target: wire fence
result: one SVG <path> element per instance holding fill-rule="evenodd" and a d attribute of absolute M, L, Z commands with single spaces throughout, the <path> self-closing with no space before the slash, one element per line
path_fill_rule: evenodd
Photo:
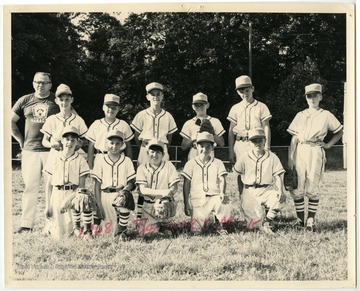
<path fill-rule="evenodd" d="M 330 149 L 326 150 L 326 169 L 344 169 L 344 160 L 343 145 L 335 145 Z M 188 150 L 186 151 L 182 150 L 180 146 L 170 146 L 168 150 L 171 162 L 174 164 L 177 169 L 182 169 L 186 162 L 188 154 Z M 286 167 L 287 163 L 288 151 L 288 146 L 272 146 L 270 150 L 278 156 L 284 167 Z M 231 168 L 231 165 L 228 158 L 229 147 L 223 147 L 221 148 L 215 148 L 215 157 L 222 160 L 228 170 Z M 20 151 L 19 145 L 15 141 L 12 144 L 12 162 L 18 165 L 22 161 L 16 156 Z M 133 157 L 137 157 L 139 150 L 136 145 L 132 145 Z M 84 147 L 84 151 L 82 153 L 86 158 L 86 147 Z M 137 163 L 137 159 L 133 159 L 134 164 Z"/>

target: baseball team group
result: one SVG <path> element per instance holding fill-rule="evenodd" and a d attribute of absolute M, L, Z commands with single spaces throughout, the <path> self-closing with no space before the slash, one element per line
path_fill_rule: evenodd
<path fill-rule="evenodd" d="M 219 119 L 209 116 L 206 112 L 210 105 L 207 95 L 200 92 L 192 97 L 193 118 L 185 122 L 180 132 L 182 139 L 181 148 L 189 151 L 188 160 L 180 174 L 169 159 L 168 149 L 173 135 L 178 129 L 173 116 L 162 108 L 164 89 L 162 84 L 155 82 L 149 83 L 145 89 L 149 107 L 137 113 L 130 124 L 117 117 L 121 108 L 120 97 L 114 94 L 105 94 L 102 108 L 104 117 L 93 122 L 89 128 L 73 108 L 74 97 L 69 85 L 59 84 L 54 95 L 51 91 L 52 85 L 51 74 L 37 71 L 34 76 L 33 83 L 34 92 L 18 99 L 12 108 L 12 136 L 19 143 L 21 150 L 21 169 L 25 187 L 22 197 L 20 227 L 14 232 L 21 234 L 32 232 L 36 216 L 41 181 L 44 176 L 45 202 L 44 231 L 56 240 L 74 236 L 83 239 L 93 239 L 97 232 L 120 241 L 129 240 L 130 213 L 134 210 L 137 220 L 136 229 L 141 237 L 154 233 L 172 235 L 170 226 L 176 214 L 176 197 L 181 176 L 183 180 L 183 199 L 185 215 L 191 217 L 191 233 L 200 234 L 211 217 L 217 221 L 221 231 L 226 232 L 222 225 L 231 218 L 233 206 L 226 194 L 226 178 L 228 174 L 223 162 L 214 156 L 214 148 L 225 146 L 224 136 L 225 131 Z M 267 106 L 253 97 L 254 87 L 249 76 L 243 75 L 235 79 L 235 90 L 242 100 L 233 106 L 227 116 L 230 123 L 228 134 L 229 160 L 238 176 L 237 184 L 241 202 L 240 206 L 247 222 L 258 222 L 251 226 L 265 233 L 273 233 L 273 221 L 285 200 L 284 169 L 278 157 L 270 149 L 271 139 L 270 120 L 272 116 Z M 290 191 L 297 215 L 296 228 L 315 231 L 315 217 L 319 203 L 319 188 L 326 159 L 324 150 L 333 146 L 343 135 L 343 127 L 337 118 L 330 112 L 321 108 L 319 104 L 323 97 L 321 84 L 314 83 L 305 86 L 304 98 L 309 106 L 294 117 L 287 130 L 292 137 L 289 149 L 287 168 L 297 170 L 298 187 Z M 132 139 L 140 148 L 136 166 L 133 162 Z M 18 122 L 21 118 L 25 120 L 24 134 L 19 130 Z M 328 143 L 323 140 L 330 130 L 332 135 Z M 87 143 L 87 154 L 81 148 Z"/>

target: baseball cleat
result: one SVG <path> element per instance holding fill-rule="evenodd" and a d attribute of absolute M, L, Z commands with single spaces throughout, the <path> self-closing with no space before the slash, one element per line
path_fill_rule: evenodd
<path fill-rule="evenodd" d="M 315 232 L 315 225 L 314 218 L 311 217 L 307 219 L 306 228 L 307 231 L 310 231 Z"/>
<path fill-rule="evenodd" d="M 18 234 L 29 233 L 33 231 L 33 229 L 31 228 L 25 227 L 22 227 L 18 228 L 15 232 L 14 230 L 14 234 Z"/>
<path fill-rule="evenodd" d="M 305 226 L 303 221 L 301 219 L 297 218 L 297 220 L 295 220 L 292 224 L 291 222 L 291 227 L 292 227 L 297 230 L 303 230 Z"/>

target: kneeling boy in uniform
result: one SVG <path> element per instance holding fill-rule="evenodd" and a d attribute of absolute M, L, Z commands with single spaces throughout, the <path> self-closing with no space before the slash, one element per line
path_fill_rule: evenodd
<path fill-rule="evenodd" d="M 272 222 L 276 215 L 280 209 L 280 203 L 285 202 L 285 192 L 283 182 L 283 175 L 285 171 L 278 157 L 273 153 L 265 149 L 266 138 L 264 129 L 260 128 L 249 130 L 249 138 L 254 148 L 240 156 L 235 165 L 234 169 L 241 177 L 244 187 L 241 194 L 242 198 L 242 207 L 245 217 L 249 225 L 255 227 L 262 222 L 260 229 L 266 233 L 272 233 Z M 262 206 L 270 208 L 264 219 L 264 212 Z M 275 179 L 275 185 L 273 185 L 273 179 Z"/>
<path fill-rule="evenodd" d="M 165 197 L 173 198 L 177 191 L 179 180 L 180 182 L 179 176 L 175 167 L 170 161 L 163 161 L 166 145 L 158 139 L 153 139 L 148 142 L 147 148 L 148 162 L 140 165 L 137 170 L 136 179 L 136 184 L 138 185 L 140 193 L 144 196 L 144 203 L 142 216 L 139 223 L 140 227 L 139 233 L 144 235 L 152 233 L 165 232 L 166 226 L 170 224 L 172 220 L 172 217 L 162 218 L 156 216 L 154 212 L 154 205 L 158 199 Z"/>
<path fill-rule="evenodd" d="M 214 157 L 212 153 L 214 149 L 214 136 L 207 132 L 202 132 L 197 135 L 196 144 L 198 156 L 190 160 L 186 163 L 182 174 L 184 177 L 184 184 L 183 189 L 185 213 L 187 216 L 191 216 L 191 231 L 195 233 L 200 233 L 207 221 L 209 221 L 213 213 L 220 222 L 229 220 L 231 215 L 231 208 L 223 205 L 228 199 L 225 195 L 226 187 L 226 178 L 227 172 L 222 161 Z"/>

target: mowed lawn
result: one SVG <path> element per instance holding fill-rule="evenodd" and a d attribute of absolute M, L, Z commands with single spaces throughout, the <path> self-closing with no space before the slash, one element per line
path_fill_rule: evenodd
<path fill-rule="evenodd" d="M 220 235 L 210 228 L 204 235 L 192 236 L 188 233 L 189 219 L 183 214 L 182 181 L 176 198 L 179 202 L 175 219 L 178 223 L 177 236 L 173 238 L 156 237 L 147 241 L 135 236 L 131 241 L 117 244 L 108 236 L 100 236 L 90 241 L 84 241 L 74 238 L 54 241 L 42 232 L 44 224 L 44 194 L 41 193 L 34 233 L 13 236 L 12 249 L 13 253 L 12 280 L 95 280 L 128 281 L 203 281 L 221 280 L 228 281 L 295 281 L 318 280 L 344 281 L 348 279 L 347 200 L 346 171 L 329 171 L 325 173 L 317 217 L 317 233 L 295 230 L 290 226 L 296 217 L 292 199 L 288 198 L 277 218 L 278 230 L 273 236 L 255 231 L 246 231 L 242 225 L 243 216 L 239 210 L 239 199 L 236 189 L 236 175 L 230 172 L 227 179 L 227 192 L 234 207 L 234 218 L 236 223 L 229 225 L 229 235 Z M 13 170 L 12 213 L 13 230 L 19 226 L 21 210 L 21 197 L 23 186 L 20 170 Z M 134 224 L 130 224 L 130 228 L 134 230 Z M 86 182 L 91 186 L 90 179 Z"/>

